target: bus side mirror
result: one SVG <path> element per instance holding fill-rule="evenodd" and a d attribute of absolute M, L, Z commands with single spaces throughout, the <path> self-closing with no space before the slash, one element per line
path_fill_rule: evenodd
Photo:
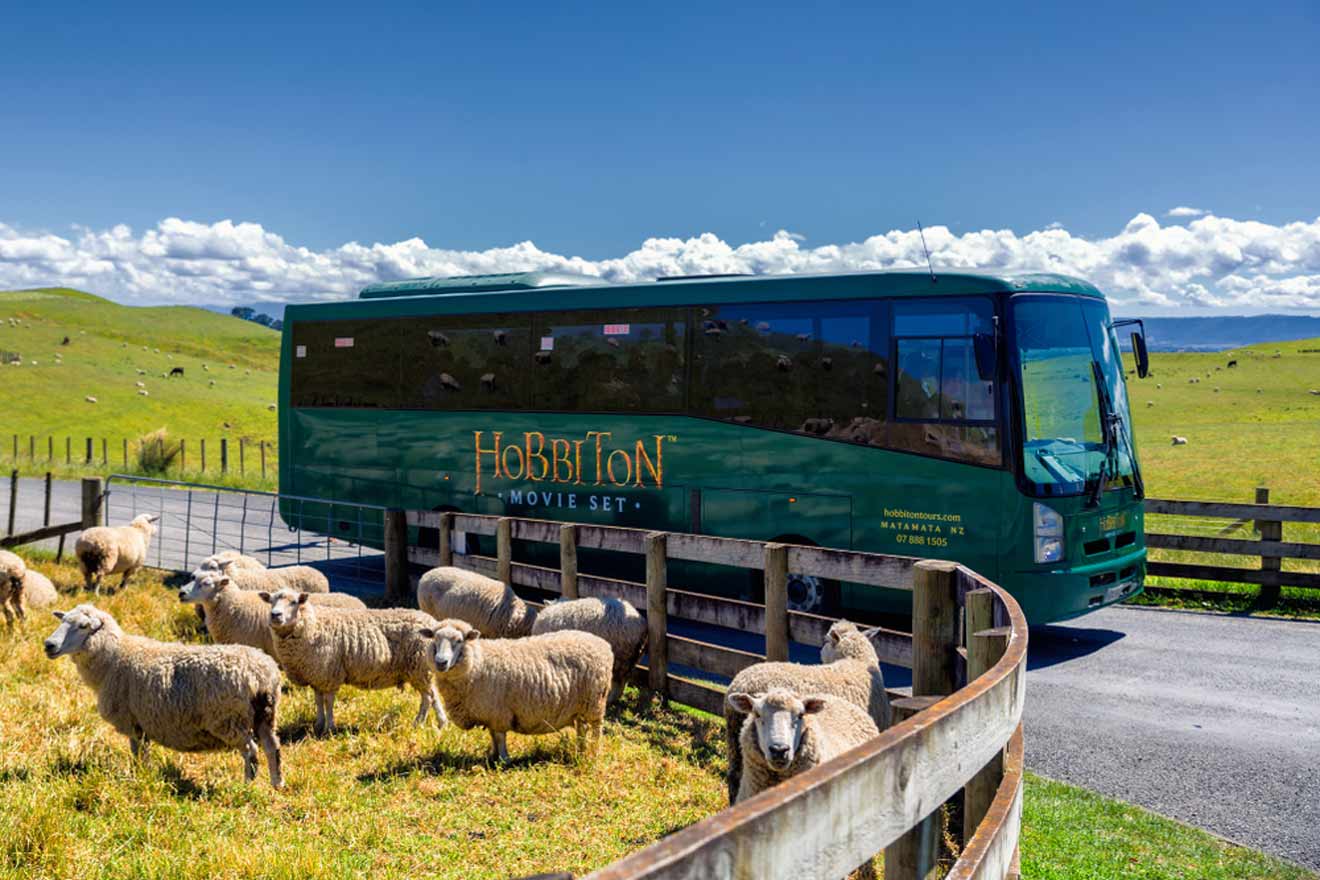
<path fill-rule="evenodd" d="M 1132 348 L 1136 362 L 1136 368 L 1138 377 L 1143 379 L 1147 377 L 1149 368 L 1149 363 L 1148 352 L 1145 340 L 1144 335 L 1138 332 L 1131 333 Z"/>
<path fill-rule="evenodd" d="M 983 381 L 992 381 L 996 378 L 997 352 L 994 335 L 987 333 L 978 333 L 973 336 L 973 343 L 976 366 L 979 378 Z"/>

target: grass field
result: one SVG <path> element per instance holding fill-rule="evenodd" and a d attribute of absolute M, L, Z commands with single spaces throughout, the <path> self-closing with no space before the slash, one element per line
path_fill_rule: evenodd
<path fill-rule="evenodd" d="M 575 756 L 570 735 L 510 738 L 512 761 L 505 768 L 487 765 L 485 733 L 411 727 L 415 701 L 411 693 L 344 691 L 336 708 L 343 731 L 328 740 L 311 738 L 313 708 L 309 691 L 292 689 L 280 706 L 286 789 L 276 793 L 263 781 L 244 785 L 237 754 L 182 755 L 157 748 L 145 766 L 133 768 L 125 741 L 97 717 L 93 698 L 68 660 L 47 661 L 40 644 L 56 625 L 44 612 L 0 636 L 0 878 L 65 877 L 327 878 L 380 877 L 502 878 L 552 870 L 589 871 L 724 807 L 722 720 L 700 713 L 658 708 L 631 688 L 607 721 L 601 752 L 595 759 Z M 1032 777 L 1027 784 L 1023 851 L 1025 876 L 1036 878 L 1307 878 L 1309 873 L 1158 816 L 1058 783 Z M 197 640 L 196 616 L 164 588 L 159 574 L 146 573 L 125 592 L 99 601 L 128 629 L 166 639 Z M 78 581 L 75 567 L 38 564 L 63 590 Z M 60 606 L 69 608 L 83 598 L 70 592 Z"/>

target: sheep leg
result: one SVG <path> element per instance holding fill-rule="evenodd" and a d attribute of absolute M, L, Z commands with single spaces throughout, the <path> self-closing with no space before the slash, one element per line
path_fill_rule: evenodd
<path fill-rule="evenodd" d="M 124 573 L 116 592 L 123 591 L 127 585 L 130 577 L 134 571 L 130 569 Z"/>
<path fill-rule="evenodd" d="M 324 735 L 325 731 L 324 695 L 319 691 L 314 691 L 314 695 L 316 711 L 316 716 L 313 730 L 316 735 Z"/>
<path fill-rule="evenodd" d="M 3 610 L 6 623 L 11 628 L 16 620 L 8 602 L 7 601 L 0 605 L 0 610 Z"/>
<path fill-rule="evenodd" d="M 333 712 L 336 691 L 329 691 L 324 696 L 326 733 L 331 735 L 335 733 L 336 729 Z"/>
<path fill-rule="evenodd" d="M 442 700 L 433 681 L 429 685 L 431 703 L 437 725 L 437 729 L 443 729 L 447 723 L 447 716 L 444 709 Z"/>
<path fill-rule="evenodd" d="M 242 749 L 244 764 L 244 778 L 246 782 L 252 782 L 255 778 L 258 767 L 258 757 L 259 753 L 258 746 L 255 740 L 250 736 L 244 743 Z"/>
<path fill-rule="evenodd" d="M 507 733 L 491 730 L 492 748 L 490 756 L 492 760 L 503 763 L 509 761 L 509 756 L 507 748 Z"/>
<path fill-rule="evenodd" d="M 130 749 L 132 758 L 135 764 L 145 763 L 148 756 L 148 748 L 149 742 L 143 735 L 141 731 L 136 731 L 129 739 Z"/>
<path fill-rule="evenodd" d="M 260 713 L 257 718 L 254 727 L 255 734 L 265 754 L 272 787 L 278 790 L 283 787 L 280 746 L 278 735 L 276 730 L 275 705 L 279 695 L 277 690 L 271 703 L 269 713 Z"/>

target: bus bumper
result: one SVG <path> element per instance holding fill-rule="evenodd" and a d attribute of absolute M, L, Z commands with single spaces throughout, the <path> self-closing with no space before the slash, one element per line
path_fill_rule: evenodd
<path fill-rule="evenodd" d="M 1023 571 L 1014 573 L 1010 584 L 1005 584 L 1023 608 L 1029 622 L 1035 625 L 1071 619 L 1138 595 L 1143 590 L 1146 565 L 1146 551 L 1144 547 L 1128 554 L 1085 565 L 1049 571 Z"/>

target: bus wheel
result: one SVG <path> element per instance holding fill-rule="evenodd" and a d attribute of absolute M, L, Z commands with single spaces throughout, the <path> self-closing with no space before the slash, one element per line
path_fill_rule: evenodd
<path fill-rule="evenodd" d="M 827 616 L 833 616 L 838 613 L 840 596 L 839 585 L 834 581 L 816 576 L 793 573 L 789 573 L 787 585 L 787 606 L 789 610 Z"/>

